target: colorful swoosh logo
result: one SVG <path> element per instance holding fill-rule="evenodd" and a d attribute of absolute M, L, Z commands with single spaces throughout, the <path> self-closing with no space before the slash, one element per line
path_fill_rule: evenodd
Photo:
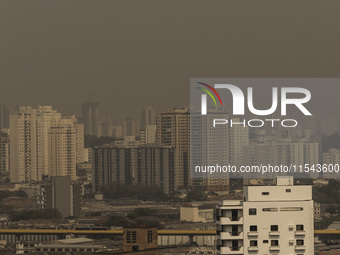
<path fill-rule="evenodd" d="M 220 97 L 216 90 L 211 86 L 205 83 L 201 82 L 197 82 L 197 83 L 202 85 L 210 89 L 217 97 L 218 98 L 221 105 L 222 107 L 222 102 Z M 217 105 L 216 101 L 214 97 L 211 93 L 211 92 L 206 89 L 200 87 L 196 87 L 199 89 L 205 92 L 212 98 L 214 102 L 216 107 L 217 107 Z"/>

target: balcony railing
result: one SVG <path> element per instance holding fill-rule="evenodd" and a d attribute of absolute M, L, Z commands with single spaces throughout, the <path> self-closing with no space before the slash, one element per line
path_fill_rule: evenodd
<path fill-rule="evenodd" d="M 231 246 L 230 249 L 232 251 L 239 251 L 241 248 L 241 246 Z"/>

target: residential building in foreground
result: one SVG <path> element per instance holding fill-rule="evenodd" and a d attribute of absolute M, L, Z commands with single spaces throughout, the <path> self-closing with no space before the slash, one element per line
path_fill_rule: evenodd
<path fill-rule="evenodd" d="M 314 212 L 312 196 L 312 186 L 294 185 L 292 177 L 277 177 L 276 184 L 264 186 L 244 186 L 244 201 L 223 201 L 218 205 L 216 214 L 218 227 L 217 231 L 218 253 L 227 255 L 236 254 L 259 254 L 263 255 L 268 254 L 293 254 L 300 255 L 304 254 L 309 255 L 314 254 L 314 231 L 313 224 Z"/>

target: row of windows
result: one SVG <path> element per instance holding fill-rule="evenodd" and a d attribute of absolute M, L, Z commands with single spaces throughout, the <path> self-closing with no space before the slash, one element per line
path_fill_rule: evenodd
<path fill-rule="evenodd" d="M 262 195 L 270 195 L 270 193 L 268 192 L 262 192 Z M 289 193 L 291 192 L 291 189 L 286 189 L 286 192 Z"/>
<path fill-rule="evenodd" d="M 300 224 L 296 225 L 296 231 L 304 231 L 304 225 Z M 277 225 L 271 225 L 270 228 L 271 231 L 279 231 L 279 226 Z M 250 227 L 250 231 L 256 231 L 258 230 L 257 225 L 251 225 Z"/>
<path fill-rule="evenodd" d="M 250 246 L 253 247 L 257 247 L 258 245 L 258 241 L 256 240 L 251 240 L 250 242 Z M 304 241 L 303 239 L 300 239 L 296 240 L 296 245 L 298 246 L 302 246 L 304 245 Z M 271 240 L 271 241 L 270 245 L 273 246 L 279 246 L 279 240 Z M 263 243 L 269 243 L 269 241 L 267 240 L 263 240 Z"/>
<path fill-rule="evenodd" d="M 303 211 L 303 207 L 282 207 L 281 206 L 280 211 Z M 276 212 L 280 209 L 276 208 L 262 208 L 262 211 L 265 212 Z M 255 208 L 250 208 L 249 211 L 249 215 L 257 215 L 257 209 Z"/>

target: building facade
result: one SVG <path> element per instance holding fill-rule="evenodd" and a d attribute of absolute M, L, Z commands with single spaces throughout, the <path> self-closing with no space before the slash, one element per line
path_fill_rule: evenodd
<path fill-rule="evenodd" d="M 39 106 L 38 109 L 34 109 L 29 106 L 22 106 L 18 112 L 10 116 L 10 178 L 11 182 L 20 182 L 41 181 L 43 176 L 63 175 L 66 174 L 72 176 L 73 180 L 76 176 L 70 172 L 76 171 L 76 167 L 73 162 L 77 163 L 84 161 L 84 145 L 83 128 L 82 124 L 78 124 L 75 117 L 67 118 L 62 118 L 61 114 L 59 113 L 50 106 Z"/>
<path fill-rule="evenodd" d="M 82 104 L 82 121 L 84 124 L 84 131 L 85 135 L 93 135 L 97 136 L 98 132 L 99 114 L 99 103 L 95 102 L 90 102 Z"/>
<path fill-rule="evenodd" d="M 0 133 L 0 174 L 1 178 L 2 178 L 6 177 L 9 173 L 10 162 L 9 161 L 10 158 L 9 153 L 10 152 L 9 147 L 9 138 L 8 134 L 1 132 Z"/>
<path fill-rule="evenodd" d="M 81 193 L 81 185 L 76 183 L 72 183 L 70 176 L 52 176 L 50 182 L 40 186 L 40 191 L 37 197 L 38 203 L 38 207 L 42 209 L 55 209 L 59 210 L 63 217 L 70 217 L 68 216 L 79 217 L 80 215 Z"/>
<path fill-rule="evenodd" d="M 39 106 L 38 109 L 34 109 L 29 106 L 22 106 L 16 114 L 10 116 L 10 128 L 11 132 L 10 147 L 10 176 L 11 182 L 18 182 L 41 181 L 43 175 L 47 175 L 49 171 L 48 154 L 49 150 L 48 137 L 48 131 L 53 120 L 61 119 L 61 114 L 53 110 L 51 106 Z"/>
<path fill-rule="evenodd" d="M 141 125 L 141 129 L 146 129 L 146 126 L 149 125 L 155 125 L 156 123 L 156 116 L 155 112 L 151 106 L 145 106 L 142 112 Z"/>
<path fill-rule="evenodd" d="M 92 156 L 92 175 L 94 192 L 100 192 L 102 187 L 106 185 L 115 184 L 133 185 L 135 184 L 155 186 L 162 188 L 164 193 L 171 193 L 175 190 L 174 177 L 174 159 L 175 151 L 172 147 L 155 146 L 134 148 L 101 147 L 93 149 Z"/>
<path fill-rule="evenodd" d="M 190 138 L 190 117 L 189 110 L 185 108 L 179 109 L 173 109 L 169 111 L 158 114 L 156 122 L 157 128 L 156 142 L 163 145 L 170 146 L 176 148 L 175 157 L 175 181 L 177 189 L 188 189 L 190 184 L 189 154 Z"/>
<path fill-rule="evenodd" d="M 6 105 L 2 104 L 0 104 L 0 130 L 3 129 L 8 129 L 9 127 L 9 110 Z"/>
<path fill-rule="evenodd" d="M 258 186 L 244 186 L 244 201 L 223 201 L 218 205 L 216 214 L 218 228 L 217 232 L 218 254 L 307 254 L 314 254 L 314 212 L 312 196 L 312 186 L 293 185 L 293 177 L 277 177 L 276 185 Z"/>

